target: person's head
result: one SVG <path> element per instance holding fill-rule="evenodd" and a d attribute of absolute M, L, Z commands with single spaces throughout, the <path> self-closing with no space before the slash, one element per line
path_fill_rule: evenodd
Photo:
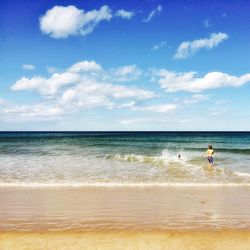
<path fill-rule="evenodd" d="M 212 149 L 212 145 L 208 145 L 208 148 L 211 149 Z"/>

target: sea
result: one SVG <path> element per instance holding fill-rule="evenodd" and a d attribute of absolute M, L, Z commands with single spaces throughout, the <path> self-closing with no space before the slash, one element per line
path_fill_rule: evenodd
<path fill-rule="evenodd" d="M 0 132 L 0 186 L 28 186 L 42 187 L 57 186 L 129 186 L 200 185 L 250 185 L 250 132 Z M 207 159 L 204 155 L 209 144 L 213 145 L 214 153 L 214 168 L 209 167 Z"/>

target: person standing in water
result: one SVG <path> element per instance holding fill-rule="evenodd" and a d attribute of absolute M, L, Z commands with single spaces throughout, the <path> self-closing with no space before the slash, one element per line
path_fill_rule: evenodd
<path fill-rule="evenodd" d="M 206 155 L 209 163 L 212 168 L 214 166 L 213 159 L 214 149 L 213 151 L 212 145 L 208 145 L 208 147 L 207 151 L 205 155 Z"/>

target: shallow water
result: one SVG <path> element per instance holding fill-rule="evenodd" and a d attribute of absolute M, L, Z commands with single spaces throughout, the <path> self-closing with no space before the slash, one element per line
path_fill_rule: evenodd
<path fill-rule="evenodd" d="M 208 185 L 250 185 L 250 132 L 120 132 L 96 133 L 90 132 L 58 133 L 28 133 L 22 132 L 20 133 L 0 133 L 0 186 L 66 186 L 141 185 L 190 185 L 195 184 Z M 215 150 L 215 169 L 208 168 L 207 159 L 201 156 L 206 152 L 207 144 L 212 144 Z M 181 158 L 177 159 L 180 153 Z"/>

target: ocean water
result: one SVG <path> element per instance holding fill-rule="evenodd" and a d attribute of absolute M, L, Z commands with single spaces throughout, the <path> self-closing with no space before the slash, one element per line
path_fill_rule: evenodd
<path fill-rule="evenodd" d="M 69 186 L 136 185 L 140 186 L 147 185 L 250 185 L 250 132 L 27 132 L 1 132 L 0 137 L 0 186 Z M 215 151 L 214 157 L 215 167 L 210 170 L 206 157 L 201 156 L 206 152 L 208 144 L 212 144 Z M 182 155 L 180 160 L 178 154 Z"/>

